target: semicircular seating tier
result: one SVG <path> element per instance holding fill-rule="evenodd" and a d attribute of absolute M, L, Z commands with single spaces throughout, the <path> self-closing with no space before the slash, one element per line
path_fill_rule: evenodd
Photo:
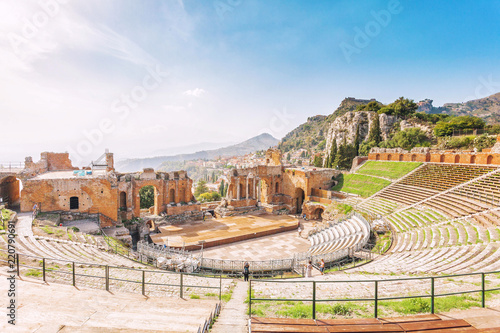
<path fill-rule="evenodd" d="M 312 255 L 318 255 L 332 253 L 341 250 L 355 247 L 359 249 L 367 243 L 370 236 L 370 225 L 365 219 L 357 215 L 352 215 L 350 218 L 333 224 L 326 228 L 309 236 L 308 238 L 311 244 L 308 252 Z"/>

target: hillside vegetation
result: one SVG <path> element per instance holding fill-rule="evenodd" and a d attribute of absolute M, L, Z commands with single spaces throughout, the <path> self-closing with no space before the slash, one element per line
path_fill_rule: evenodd
<path fill-rule="evenodd" d="M 389 178 L 390 179 L 398 179 L 420 166 L 423 163 L 417 162 L 389 162 L 371 161 L 367 161 L 356 173 L 367 175 Z"/>
<path fill-rule="evenodd" d="M 387 180 L 379 178 L 358 174 L 349 174 L 345 175 L 341 174 L 337 179 L 339 183 L 330 190 L 337 191 L 341 191 L 354 194 L 359 195 L 363 197 L 368 197 L 374 194 L 387 186 L 391 184 L 391 182 Z"/>

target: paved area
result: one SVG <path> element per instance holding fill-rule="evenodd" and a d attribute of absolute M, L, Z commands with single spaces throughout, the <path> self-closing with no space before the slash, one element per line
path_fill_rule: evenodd
<path fill-rule="evenodd" d="M 248 282 L 239 281 L 235 288 L 231 299 L 223 308 L 219 317 L 211 330 L 212 333 L 241 333 L 248 332 L 248 325 L 247 304 L 244 302 L 248 295 Z"/>
<path fill-rule="evenodd" d="M 279 234 L 243 241 L 236 243 L 214 247 L 204 250 L 203 256 L 206 258 L 217 259 L 250 260 L 258 261 L 261 260 L 280 259 L 293 258 L 294 253 L 305 252 L 309 249 L 310 243 L 307 239 L 308 232 L 312 229 L 315 222 L 300 220 L 301 225 L 304 229 L 302 233 L 302 237 L 299 237 L 297 231 L 285 232 Z"/>
<path fill-rule="evenodd" d="M 166 226 L 158 228 L 161 233 L 150 237 L 154 242 L 160 244 L 167 244 L 170 246 L 175 246 L 182 247 L 184 243 L 186 246 L 196 244 L 200 241 L 208 242 L 246 235 L 265 231 L 278 230 L 284 227 L 291 227 L 297 224 L 297 219 L 291 216 L 285 215 L 278 215 L 265 214 L 261 215 L 247 215 L 230 217 L 193 222 L 188 224 Z"/>
<path fill-rule="evenodd" d="M 459 311 L 454 311 L 443 313 L 437 314 L 443 319 L 463 319 L 470 323 L 473 327 L 480 329 L 485 328 L 500 327 L 500 307 L 498 306 L 482 309 L 484 308 L 477 308 Z"/>
<path fill-rule="evenodd" d="M 57 284 L 44 284 L 40 282 L 17 280 L 17 310 L 16 327 L 7 323 L 7 310 L 4 305 L 0 311 L 0 332 L 153 332 L 196 332 L 214 309 L 218 300 L 200 300 L 158 297 L 147 297 L 125 293 L 111 293 L 101 290 L 78 288 Z M 1 272 L 0 279 L 0 288 L 7 296 L 8 282 L 5 275 Z"/>
<path fill-rule="evenodd" d="M 18 213 L 18 220 L 16 224 L 16 232 L 18 236 L 33 236 L 32 225 L 32 213 Z"/>
<path fill-rule="evenodd" d="M 96 221 L 87 219 L 82 219 L 84 220 L 67 221 L 63 222 L 63 226 L 66 227 L 77 227 L 80 232 L 91 234 L 100 232 L 99 226 Z"/>

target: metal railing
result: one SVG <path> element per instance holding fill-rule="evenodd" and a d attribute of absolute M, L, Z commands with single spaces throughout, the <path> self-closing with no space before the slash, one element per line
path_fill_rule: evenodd
<path fill-rule="evenodd" d="M 142 295 L 147 296 L 147 286 L 164 287 L 171 287 L 178 288 L 179 292 L 179 297 L 183 298 L 185 290 L 196 288 L 201 289 L 217 289 L 219 293 L 218 297 L 220 301 L 222 297 L 222 276 L 207 277 L 203 277 L 193 274 L 180 272 L 180 273 L 167 271 L 138 269 L 91 263 L 79 262 L 62 259 L 35 256 L 31 255 L 15 253 L 16 276 L 20 277 L 21 271 L 21 267 L 42 272 L 29 275 L 36 277 L 42 277 L 43 282 L 47 282 L 47 274 L 57 275 L 66 280 L 70 279 L 72 285 L 77 286 L 76 279 L 80 277 L 102 281 L 101 286 L 105 287 L 106 291 L 110 291 L 110 282 L 116 282 L 121 284 L 128 283 L 139 285 Z M 147 281 L 146 276 L 156 274 L 165 274 L 169 277 L 173 277 L 177 278 L 178 283 L 160 283 Z M 191 276 L 209 280 L 219 279 L 217 285 L 194 285 L 185 283 L 185 278 Z M 125 279 L 111 276 L 113 271 L 122 271 L 124 270 L 129 271 L 131 276 L 138 276 L 141 278 L 135 279 Z M 103 274 L 97 275 L 86 274 L 86 267 L 100 268 Z M 39 262 L 40 266 L 31 266 L 25 263 L 21 263 L 21 258 L 36 260 Z M 52 268 L 46 267 L 50 263 L 58 263 L 62 266 L 56 265 Z M 94 282 L 90 287 L 97 288 Z M 0 262 L 9 262 L 0 258 Z M 7 251 L 0 249 L 0 252 L 6 253 Z M 62 269 L 67 267 L 67 271 Z"/>
<path fill-rule="evenodd" d="M 309 281 L 265 280 L 257 280 L 251 279 L 249 282 L 249 317 L 252 313 L 252 302 L 259 301 L 265 301 L 274 302 L 278 301 L 297 302 L 312 302 L 312 318 L 316 320 L 316 306 L 318 302 L 374 302 L 374 317 L 378 318 L 378 309 L 380 301 L 430 298 L 430 313 L 435 314 L 435 304 L 436 298 L 457 295 L 465 295 L 475 293 L 481 294 L 481 306 L 486 308 L 486 292 L 499 291 L 500 287 L 494 288 L 486 288 L 486 279 L 487 275 L 498 274 L 500 271 L 487 272 L 449 275 L 425 277 L 415 277 L 395 279 L 375 280 L 355 280 L 333 281 Z M 311 284 L 312 290 L 312 298 L 257 298 L 252 296 L 252 284 L 266 283 L 269 288 L 269 283 L 294 283 L 302 285 Z M 351 289 L 356 290 L 356 284 L 373 284 L 374 290 L 373 297 L 369 298 L 333 298 L 325 299 L 317 298 L 317 285 L 338 284 L 340 283 L 348 283 Z M 430 287 L 427 293 L 424 292 L 418 295 L 392 296 L 388 297 L 380 297 L 379 290 L 384 283 L 397 282 L 400 290 L 406 290 L 405 286 L 400 284 L 411 280 L 426 280 L 430 282 Z M 461 291 L 456 291 L 441 293 L 436 293 L 436 281 L 450 279 L 458 277 L 465 277 L 468 276 L 481 276 L 480 289 Z"/>
<path fill-rule="evenodd" d="M 13 171 L 17 171 L 21 170 L 25 168 L 25 163 L 23 162 L 0 162 L 0 172 L 4 172 L 9 171 L 7 172 Z"/>
<path fill-rule="evenodd" d="M 355 253 L 362 250 L 370 238 L 368 233 L 360 242 L 353 246 L 333 252 L 324 254 L 312 255 L 308 252 L 296 253 L 293 258 L 275 259 L 259 261 L 237 260 L 215 259 L 199 257 L 195 257 L 191 252 L 183 250 L 178 250 L 165 246 L 150 244 L 142 241 L 137 244 L 137 250 L 140 256 L 145 256 L 155 262 L 160 258 L 176 258 L 192 265 L 196 262 L 199 270 L 208 270 L 214 272 L 227 273 L 241 275 L 246 261 L 250 265 L 249 269 L 254 277 L 278 276 L 279 275 L 283 276 L 284 272 L 294 271 L 299 272 L 301 267 L 308 261 L 318 262 L 322 259 L 328 264 L 335 264 L 342 259 Z M 360 215 L 353 212 L 344 218 L 347 219 L 355 216 L 367 225 L 368 231 L 370 228 L 369 223 Z"/>

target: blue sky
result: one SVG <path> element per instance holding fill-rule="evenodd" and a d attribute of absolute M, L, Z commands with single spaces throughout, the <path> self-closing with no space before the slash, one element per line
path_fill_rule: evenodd
<path fill-rule="evenodd" d="M 402 95 L 418 101 L 430 97 L 436 105 L 483 97 L 500 91 L 500 39 L 500 1 L 298 1 L 254 1 L 250 0 L 182 1 L 60 1 L 56 0 L 26 1 L 11 0 L 0 3 L 0 73 L 1 77 L 0 102 L 2 129 L 0 136 L 1 161 L 20 160 L 30 154 L 37 160 L 41 151 L 69 151 L 77 165 L 98 157 L 107 147 L 119 158 L 151 155 L 156 151 L 204 142 L 237 142 L 267 131 L 279 138 L 311 116 L 332 113 L 344 97 L 375 98 L 387 104 Z"/>

